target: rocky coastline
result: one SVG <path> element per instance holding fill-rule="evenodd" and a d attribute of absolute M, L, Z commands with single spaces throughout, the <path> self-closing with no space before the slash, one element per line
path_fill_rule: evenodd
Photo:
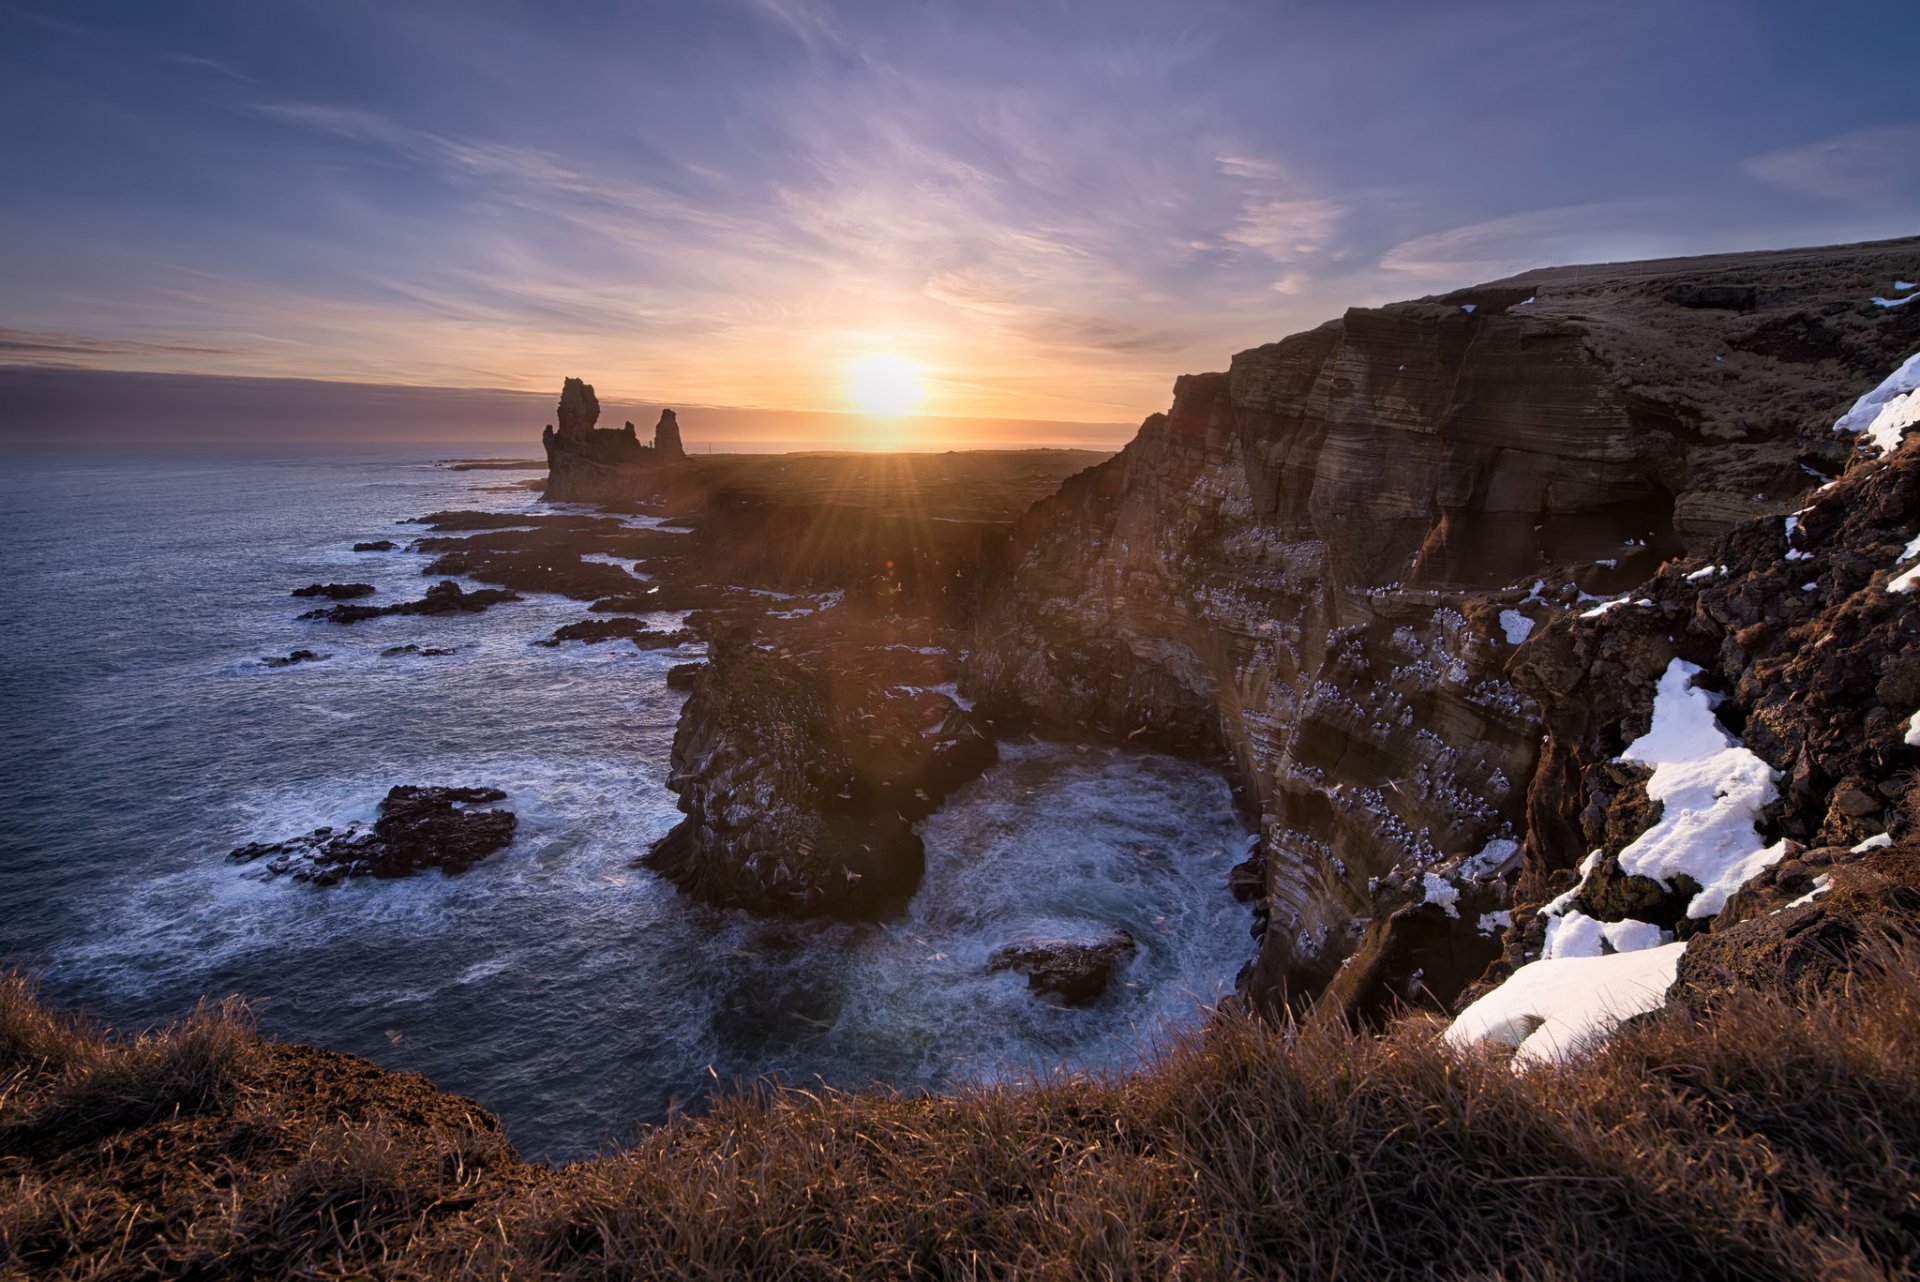
<path fill-rule="evenodd" d="M 922 863 L 913 825 L 994 760 L 995 739 L 1023 731 L 1140 743 L 1222 763 L 1257 836 L 1231 884 L 1250 903 L 1255 947 L 1239 982 L 1251 1006 L 1375 1027 L 1410 1007 L 1452 1013 L 1542 953 L 1561 898 L 1597 930 L 1633 925 L 1682 941 L 1753 936 L 1754 903 L 1889 861 L 1869 839 L 1902 834 L 1900 774 L 1917 763 L 1900 718 L 1917 702 L 1907 598 L 1874 587 L 1915 517 L 1905 454 L 1860 445 L 1832 422 L 1920 343 L 1920 317 L 1864 301 L 1916 252 L 1909 242 L 1543 272 L 1371 310 L 1235 357 L 1228 372 L 1180 378 L 1171 405 L 1110 460 L 1001 484 L 990 515 L 928 520 L 878 498 L 849 503 L 848 462 L 690 459 L 666 449 L 578 489 L 568 443 L 602 438 L 591 387 L 568 379 L 550 446 L 549 497 L 591 493 L 602 515 L 431 514 L 411 550 L 433 554 L 426 571 L 495 585 L 479 593 L 556 592 L 586 603 L 586 616 L 539 642 L 706 648 L 672 675 L 687 692 L 667 781 L 687 818 L 640 861 L 702 901 L 774 916 L 885 917 L 914 893 Z M 1619 856 L 1661 819 L 1647 768 L 1623 760 L 1675 659 L 1697 667 L 1723 724 L 1786 782 L 1758 821 L 1784 852 L 1753 885 L 1703 917 L 1686 912 L 1700 885 L 1627 872 Z M 935 482 L 896 487 L 964 506 L 965 462 Z M 319 616 L 349 621 L 380 608 L 338 604 Z M 1697 950 L 1689 975 L 1733 944 Z"/>

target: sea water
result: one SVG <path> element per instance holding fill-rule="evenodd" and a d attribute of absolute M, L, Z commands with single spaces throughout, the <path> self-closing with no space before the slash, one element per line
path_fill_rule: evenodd
<path fill-rule="evenodd" d="M 130 1028 L 180 1016 L 202 995 L 246 994 L 265 1033 L 358 1053 L 472 1097 L 500 1116 L 523 1152 L 559 1160 L 599 1150 L 731 1083 L 760 1077 L 921 1090 L 1056 1070 L 1125 1068 L 1223 994 L 1249 950 L 1246 913 L 1226 891 L 1226 873 L 1246 843 L 1223 778 L 1202 766 L 1147 752 L 1023 741 L 1002 745 L 1002 761 L 924 822 L 927 878 L 903 918 L 878 926 L 769 921 L 694 904 L 633 862 L 679 818 L 664 782 L 682 695 L 665 688 L 666 669 L 698 652 L 531 643 L 584 614 L 584 604 L 541 594 L 473 616 L 379 618 L 348 627 L 295 619 L 317 602 L 287 595 L 310 581 L 371 581 L 385 603 L 421 595 L 423 555 L 351 552 L 352 542 L 422 534 L 396 520 L 450 507 L 523 514 L 555 510 L 515 483 L 530 473 L 458 470 L 405 454 L 235 459 L 169 454 L 144 459 L 11 456 L 0 480 L 0 959 L 39 973 L 46 996 Z M 234 846 L 369 819 L 395 783 L 498 786 L 520 821 L 513 845 L 465 873 L 315 887 L 269 880 L 224 858 Z M 1140 951 L 1102 1000 L 1071 1010 L 984 966 L 994 947 L 1033 937 L 1095 937 L 1125 928 Z M 332 655 L 327 661 L 274 669 L 261 661 L 302 648 Z M 381 657 L 383 648 L 406 644 L 455 648 L 451 657 Z"/>

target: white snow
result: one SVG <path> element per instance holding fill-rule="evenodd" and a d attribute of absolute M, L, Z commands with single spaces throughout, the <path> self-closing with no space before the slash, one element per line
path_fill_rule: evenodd
<path fill-rule="evenodd" d="M 1459 918 L 1457 905 L 1459 889 L 1444 878 L 1429 872 L 1423 876 L 1424 902 L 1440 906 L 1448 917 Z"/>
<path fill-rule="evenodd" d="M 1546 960 L 1574 957 L 1596 957 L 1601 955 L 1605 924 L 1576 910 L 1570 909 L 1548 921 L 1541 959 Z"/>
<path fill-rule="evenodd" d="M 1916 711 L 1910 719 L 1904 737 L 1904 742 L 1909 746 L 1920 747 L 1920 711 Z"/>
<path fill-rule="evenodd" d="M 1897 290 L 1910 290 L 1920 288 L 1920 284 L 1899 280 L 1895 280 L 1893 287 Z"/>
<path fill-rule="evenodd" d="M 1615 952 L 1628 952 L 1654 948 L 1665 942 L 1665 933 L 1655 924 L 1634 919 L 1625 919 L 1604 924 L 1603 934 L 1607 942 Z"/>
<path fill-rule="evenodd" d="M 1510 910 L 1503 909 L 1481 914 L 1476 925 L 1480 933 L 1491 935 L 1502 929 L 1511 928 L 1512 922 Z"/>
<path fill-rule="evenodd" d="M 1882 308 L 1889 308 L 1898 307 L 1910 302 L 1916 298 L 1920 298 L 1920 292 L 1893 299 L 1876 296 L 1871 299 L 1874 304 Z"/>
<path fill-rule="evenodd" d="M 1726 569 L 1725 565 L 1709 565 L 1701 569 L 1690 573 L 1685 576 L 1686 581 L 1693 582 L 1725 573 Z"/>
<path fill-rule="evenodd" d="M 1534 621 L 1517 610 L 1509 609 L 1501 612 L 1499 620 L 1508 644 L 1516 646 L 1524 642 L 1529 636 L 1534 627 Z"/>
<path fill-rule="evenodd" d="M 1920 576 L 1920 563 L 1889 582 L 1887 590 L 1897 592 L 1906 592 L 1911 590 Z M 1895 566 L 1920 556 L 1920 536 L 1916 536 L 1904 548 L 1895 561 Z"/>
<path fill-rule="evenodd" d="M 1461 310 L 1465 313 L 1470 314 L 1474 313 L 1476 309 L 1476 305 L 1472 304 L 1461 305 Z"/>
<path fill-rule="evenodd" d="M 1754 829 L 1764 807 L 1777 796 L 1774 770 L 1727 734 L 1713 715 L 1709 693 L 1690 684 L 1700 668 L 1676 657 L 1669 665 L 1656 688 L 1651 729 L 1627 747 L 1620 760 L 1654 767 L 1646 792 L 1665 806 L 1660 820 L 1621 852 L 1617 862 L 1626 874 L 1652 877 L 1670 885 L 1673 878 L 1684 873 L 1704 888 L 1688 905 L 1688 917 L 1704 918 L 1717 914 L 1731 894 L 1762 869 L 1785 855 L 1785 842 L 1770 847 L 1760 846 Z"/>
<path fill-rule="evenodd" d="M 1571 956 L 1534 962 L 1518 969 L 1508 980 L 1463 1010 L 1444 1035 L 1456 1047 L 1489 1040 L 1515 1047 L 1515 1066 L 1557 1062 L 1604 1038 L 1620 1021 L 1660 1007 L 1687 944 L 1678 942 L 1603 956 Z"/>
<path fill-rule="evenodd" d="M 1621 597 L 1602 602 L 1601 604 L 1589 610 L 1582 612 L 1579 617 L 1584 618 L 1595 618 L 1618 606 L 1626 604 L 1629 598 Z"/>
<path fill-rule="evenodd" d="M 1515 306 L 1528 306 L 1536 301 L 1537 296 L 1530 296 Z M 1899 287 L 1897 281 L 1895 287 Z"/>
<path fill-rule="evenodd" d="M 1863 433 L 1886 454 L 1898 449 L 1903 432 L 1920 421 L 1920 398 L 1913 394 L 1920 386 L 1920 353 L 1915 353 L 1876 388 L 1862 396 L 1849 411 L 1835 423 L 1836 430 Z"/>
<path fill-rule="evenodd" d="M 1891 835 L 1883 833 L 1866 839 L 1850 849 L 1850 853 L 1856 854 L 1891 845 L 1893 840 Z"/>
<path fill-rule="evenodd" d="M 1783 906 L 1783 909 L 1797 907 L 1811 902 L 1820 895 L 1826 893 L 1831 890 L 1831 879 L 1827 874 L 1821 874 L 1814 879 L 1813 888 L 1805 894 Z"/>

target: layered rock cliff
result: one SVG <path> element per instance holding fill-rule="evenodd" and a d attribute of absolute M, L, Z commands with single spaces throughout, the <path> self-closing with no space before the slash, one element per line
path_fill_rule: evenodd
<path fill-rule="evenodd" d="M 640 444 L 632 421 L 613 431 L 596 428 L 601 408 L 592 386 L 576 378 L 567 378 L 556 411 L 558 427 L 546 426 L 542 436 L 550 471 L 544 495 L 551 500 L 571 502 L 623 503 L 638 497 L 654 477 L 658 466 L 680 461 L 685 457 L 676 416 L 672 409 L 663 410 L 651 445 Z"/>
<path fill-rule="evenodd" d="M 1920 343 L 1920 312 L 1874 304 L 1898 275 L 1913 278 L 1920 240 L 1826 249 L 1542 271 L 1436 298 L 1366 310 L 1234 358 L 1228 371 L 1179 379 L 1170 411 L 1150 417 L 1120 456 L 1073 479 L 1025 517 L 973 633 L 964 684 L 992 715 L 1221 753 L 1260 819 L 1258 949 L 1248 987 L 1263 1006 L 1296 1003 L 1325 989 L 1369 927 L 1434 899 L 1488 927 L 1475 936 L 1447 930 L 1378 974 L 1393 999 L 1449 1003 L 1500 951 L 1498 926 L 1531 829 L 1552 824 L 1529 810 L 1543 734 L 1542 686 L 1516 686 L 1508 666 L 1530 632 L 1645 579 L 1670 558 L 1703 550 L 1755 514 L 1789 511 L 1844 464 L 1850 444 L 1830 431 L 1835 417 Z"/>

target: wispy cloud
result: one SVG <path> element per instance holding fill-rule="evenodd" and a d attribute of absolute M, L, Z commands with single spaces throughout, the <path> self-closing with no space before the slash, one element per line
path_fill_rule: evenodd
<path fill-rule="evenodd" d="M 1768 152 L 1748 159 L 1743 166 L 1748 173 L 1766 183 L 1793 192 L 1841 202 L 1873 201 L 1920 187 L 1920 122 L 1859 129 L 1799 147 Z"/>
<path fill-rule="evenodd" d="M 241 349 L 185 343 L 151 342 L 63 333 L 41 333 L 0 327 L 0 359 L 12 358 L 26 363 L 91 365 L 125 357 L 231 356 Z"/>

